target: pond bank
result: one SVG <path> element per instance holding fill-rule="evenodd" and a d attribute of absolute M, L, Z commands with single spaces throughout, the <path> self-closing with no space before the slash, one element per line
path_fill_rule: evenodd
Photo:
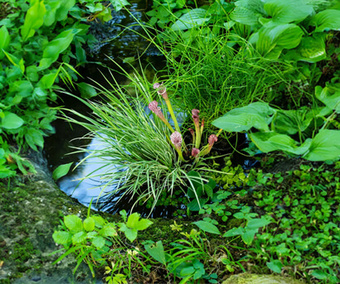
<path fill-rule="evenodd" d="M 71 283 L 74 279 L 76 283 L 91 283 L 92 279 L 91 274 L 86 265 L 81 266 L 73 278 L 72 271 L 76 264 L 75 259 L 71 256 L 63 259 L 58 265 L 51 264 L 57 259 L 57 255 L 49 255 L 58 248 L 51 237 L 55 229 L 60 222 L 61 216 L 71 214 L 77 214 L 81 217 L 87 216 L 87 208 L 83 206 L 73 199 L 69 197 L 58 188 L 54 182 L 48 170 L 46 161 L 41 154 L 34 154 L 30 158 L 37 171 L 37 174 L 24 177 L 17 177 L 6 184 L 0 182 L 0 263 L 0 283 Z"/>

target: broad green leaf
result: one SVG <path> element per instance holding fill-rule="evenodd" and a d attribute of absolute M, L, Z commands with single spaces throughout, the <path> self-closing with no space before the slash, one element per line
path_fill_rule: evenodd
<path fill-rule="evenodd" d="M 91 240 L 91 241 L 94 246 L 98 249 L 104 248 L 103 247 L 105 244 L 105 239 L 103 237 L 99 236 L 96 237 Z"/>
<path fill-rule="evenodd" d="M 111 223 L 109 223 L 105 225 L 99 232 L 100 235 L 104 237 L 108 237 L 108 236 L 112 237 L 117 235 L 117 232 L 115 228 L 115 225 Z"/>
<path fill-rule="evenodd" d="M 271 269 L 272 271 L 277 273 L 281 273 L 281 270 L 283 266 L 281 262 L 278 260 L 271 260 L 273 261 L 269 262 L 266 263 L 267 267 Z"/>
<path fill-rule="evenodd" d="M 266 226 L 272 222 L 270 221 L 265 218 L 261 217 L 262 218 L 250 219 L 247 224 L 247 230 L 248 228 L 251 229 L 256 229 Z"/>
<path fill-rule="evenodd" d="M 236 7 L 230 16 L 233 21 L 243 24 L 253 26 L 259 24 L 258 19 L 264 15 L 265 15 L 264 7 L 263 6 L 263 2 L 260 0 L 242 0 L 234 2 Z"/>
<path fill-rule="evenodd" d="M 44 3 L 44 1 L 36 1 L 34 5 L 28 9 L 28 10 L 25 17 L 24 25 L 23 25 L 21 30 L 21 34 L 23 38 L 23 41 L 25 41 L 29 38 L 33 36 L 36 30 L 40 28 L 43 24 L 43 21 L 46 10 Z"/>
<path fill-rule="evenodd" d="M 330 109 L 336 111 L 336 113 L 340 113 L 340 88 L 335 86 L 329 85 L 322 89 L 319 85 L 315 89 L 315 93 L 316 97 Z"/>
<path fill-rule="evenodd" d="M 306 4 L 305 0 L 270 0 L 265 2 L 264 9 L 271 18 L 273 22 L 279 23 L 283 23 L 300 22 L 313 13 L 313 6 Z"/>
<path fill-rule="evenodd" d="M 57 180 L 62 177 L 66 175 L 69 171 L 73 163 L 73 162 L 65 164 L 64 164 L 57 167 L 53 172 L 53 176 L 52 176 L 54 180 Z"/>
<path fill-rule="evenodd" d="M 10 112 L 3 112 L 3 116 L 0 121 L 0 128 L 11 129 L 16 129 L 20 127 L 24 124 L 24 120 L 15 114 Z"/>
<path fill-rule="evenodd" d="M 134 214 L 129 215 L 126 225 L 128 225 L 126 226 L 130 228 L 134 228 L 136 227 L 140 217 L 140 214 L 138 213 L 132 213 Z"/>
<path fill-rule="evenodd" d="M 307 129 L 313 119 L 315 115 L 313 112 L 303 108 L 298 109 L 300 110 L 283 110 L 277 111 L 277 114 L 272 122 L 273 128 L 276 132 L 283 134 L 293 135 L 301 131 L 301 132 Z"/>
<path fill-rule="evenodd" d="M 340 10 L 331 9 L 327 9 L 327 10 L 322 11 L 314 16 L 309 23 L 316 26 L 315 32 L 322 32 L 326 30 L 335 30 L 340 31 Z"/>
<path fill-rule="evenodd" d="M 76 0 L 59 0 L 60 4 L 56 10 L 55 16 L 57 21 L 61 21 L 65 20 L 70 9 L 74 6 L 75 6 Z"/>
<path fill-rule="evenodd" d="M 4 54 L 2 50 L 2 49 L 6 49 L 8 47 L 10 40 L 9 32 L 8 31 L 5 25 L 0 28 L 0 58 L 1 60 L 4 56 Z"/>
<path fill-rule="evenodd" d="M 74 215 L 67 215 L 69 216 L 65 216 L 64 219 L 65 226 L 71 231 L 73 231 L 78 232 L 83 230 L 83 225 L 82 221 L 78 216 Z"/>
<path fill-rule="evenodd" d="M 71 242 L 71 238 L 72 236 L 70 232 L 60 231 L 55 231 L 52 236 L 55 243 L 56 243 L 60 244 L 65 245 Z"/>
<path fill-rule="evenodd" d="M 99 228 L 102 228 L 106 222 L 104 218 L 98 215 L 96 215 L 92 216 L 92 217 L 95 222 L 95 226 Z"/>
<path fill-rule="evenodd" d="M 213 121 L 212 124 L 217 127 L 230 132 L 236 132 L 247 131 L 253 127 L 263 131 L 269 131 L 268 125 L 272 119 L 272 115 L 277 111 L 272 108 L 266 103 L 256 102 L 257 103 L 252 103 L 247 106 L 239 108 L 234 109 L 229 112 L 223 116 Z"/>
<path fill-rule="evenodd" d="M 244 233 L 241 236 L 241 237 L 243 241 L 246 245 L 250 245 L 254 239 L 255 235 L 255 234 L 257 231 L 257 229 L 246 229 Z"/>
<path fill-rule="evenodd" d="M 151 225 L 153 224 L 153 222 L 147 219 L 141 219 L 134 228 L 141 231 L 141 230 L 145 230 L 147 228 Z"/>
<path fill-rule="evenodd" d="M 58 59 L 60 53 L 64 51 L 68 48 L 72 41 L 74 36 L 82 30 L 78 29 L 69 29 L 60 33 L 57 37 L 47 44 L 47 45 L 44 49 L 43 53 L 43 57 L 40 61 L 39 66 L 38 65 L 39 70 L 43 70 L 47 68 Z"/>
<path fill-rule="evenodd" d="M 179 18 L 171 27 L 171 29 L 175 31 L 180 30 L 184 30 L 192 28 L 196 26 L 202 25 L 204 23 L 210 20 L 210 17 L 207 17 L 207 12 L 205 9 L 197 8 L 190 11 Z"/>
<path fill-rule="evenodd" d="M 205 205 L 208 200 L 209 199 L 199 198 L 198 197 L 198 201 L 196 198 L 191 201 L 191 202 L 187 204 L 187 208 L 191 211 L 198 211 Z"/>
<path fill-rule="evenodd" d="M 299 61 L 303 61 L 311 63 L 315 63 L 320 61 L 326 59 L 327 56 L 325 46 L 325 40 L 326 34 L 320 33 L 314 33 L 313 36 L 306 37 L 302 38 L 300 45 L 294 50 L 287 52 L 287 54 L 285 58 L 289 60 Z"/>
<path fill-rule="evenodd" d="M 44 139 L 42 133 L 42 131 L 37 129 L 31 128 L 29 128 L 25 134 L 25 140 L 26 142 L 33 150 L 38 151 L 37 147 L 35 146 L 39 146 L 41 148 L 43 148 L 44 144 Z"/>
<path fill-rule="evenodd" d="M 273 59 L 277 59 L 283 49 L 291 49 L 296 47 L 300 44 L 303 33 L 300 27 L 294 24 L 280 24 L 272 22 L 269 22 L 262 27 L 259 31 L 251 36 L 249 40 L 252 44 L 255 44 L 257 51 L 262 55 L 269 58 Z M 276 48 L 274 52 L 272 51 Z"/>
<path fill-rule="evenodd" d="M 73 244 L 77 244 L 81 243 L 85 241 L 87 237 L 86 233 L 84 231 L 80 231 L 82 232 L 79 232 L 73 235 L 72 238 L 72 242 Z"/>
<path fill-rule="evenodd" d="M 84 229 L 89 232 L 94 230 L 95 226 L 95 222 L 93 218 L 91 217 L 87 217 L 89 218 L 86 218 L 83 222 Z"/>
<path fill-rule="evenodd" d="M 218 228 L 213 224 L 209 222 L 205 221 L 196 221 L 198 222 L 193 222 L 193 224 L 197 225 L 199 228 L 205 232 L 212 233 L 212 234 L 216 234 L 220 235 L 221 234 Z"/>
<path fill-rule="evenodd" d="M 232 237 L 236 236 L 241 235 L 244 233 L 244 228 L 240 227 L 236 228 L 233 228 L 227 231 L 223 236 L 224 237 Z"/>
<path fill-rule="evenodd" d="M 112 19 L 111 10 L 111 9 L 107 7 L 103 7 L 102 11 L 98 14 L 97 15 L 98 19 L 103 22 L 107 22 L 111 20 Z"/>
<path fill-rule="evenodd" d="M 311 275 L 320 280 L 328 280 L 329 278 L 329 274 L 324 271 L 320 270 L 313 270 L 313 271 Z"/>
<path fill-rule="evenodd" d="M 44 17 L 44 25 L 47 26 L 51 26 L 56 20 L 56 12 L 59 7 L 63 4 L 61 1 L 57 0 L 49 0 L 49 1 L 45 3 L 47 9 Z"/>
<path fill-rule="evenodd" d="M 38 86 L 44 89 L 48 89 L 52 87 L 55 81 L 58 76 L 58 72 L 53 72 L 48 74 L 47 74 L 42 77 L 38 83 Z"/>
<path fill-rule="evenodd" d="M 132 229 L 128 227 L 123 223 L 120 228 L 120 231 L 124 232 L 125 235 L 127 239 L 129 239 L 132 243 L 137 237 L 138 231 L 136 229 Z"/>
<path fill-rule="evenodd" d="M 309 152 L 302 157 L 311 161 L 325 161 L 330 160 L 332 161 L 340 159 L 340 130 L 332 130 L 324 129 L 319 132 L 312 140 L 309 150 Z"/>
<path fill-rule="evenodd" d="M 249 136 L 252 141 L 256 146 L 258 149 L 265 153 L 271 152 L 274 151 L 282 151 L 293 152 L 296 147 L 297 142 L 293 139 L 287 135 L 274 132 L 258 132 L 254 133 L 251 133 Z"/>
<path fill-rule="evenodd" d="M 309 150 L 312 140 L 311 138 L 308 138 L 302 143 L 303 144 L 291 150 L 290 151 L 289 153 L 300 156 L 303 155 Z"/>
<path fill-rule="evenodd" d="M 93 97 L 97 95 L 95 88 L 88 84 L 83 82 L 79 83 L 77 83 L 78 89 L 80 92 L 82 98 L 88 99 Z"/>
<path fill-rule="evenodd" d="M 158 241 L 157 243 L 151 242 L 153 243 L 144 244 L 144 247 L 147 252 L 156 260 L 165 265 L 166 263 L 166 261 L 164 249 L 162 242 L 163 241 Z"/>

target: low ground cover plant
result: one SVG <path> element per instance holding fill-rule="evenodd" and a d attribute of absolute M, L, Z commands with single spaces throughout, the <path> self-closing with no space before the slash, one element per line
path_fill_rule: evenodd
<path fill-rule="evenodd" d="M 148 276 L 160 282 L 172 280 L 179 283 L 192 283 L 199 279 L 211 283 L 219 283 L 225 276 L 242 271 L 249 271 L 265 273 L 272 272 L 304 279 L 309 283 L 338 283 L 339 279 L 339 216 L 339 161 L 333 167 L 323 163 L 313 164 L 296 159 L 295 170 L 271 173 L 253 169 L 249 172 L 246 184 L 243 188 L 237 188 L 235 183 L 223 182 L 224 176 L 214 174 L 214 179 L 220 182 L 224 189 L 215 189 L 216 196 L 212 202 L 206 203 L 192 222 L 177 220 L 167 228 L 161 229 L 180 233 L 181 237 L 163 231 L 163 239 L 157 239 L 158 234 L 152 224 L 145 219 L 139 219 L 137 212 L 129 216 L 131 222 L 125 218 L 126 227 L 120 222 L 119 229 L 125 236 L 115 230 L 115 236 L 121 238 L 122 245 L 126 236 L 131 242 L 132 247 L 126 245 L 120 246 L 118 256 L 116 246 L 108 241 L 105 253 L 98 249 L 96 253 L 102 262 L 93 265 L 98 269 L 105 266 L 108 274 L 107 282 L 120 278 L 123 284 L 129 281 L 141 281 Z M 149 226 L 141 226 L 141 231 L 145 227 L 146 231 L 150 230 L 151 235 L 144 235 L 142 231 L 132 237 L 127 234 L 126 228 L 132 229 L 132 218 Z M 86 254 L 77 248 L 77 242 L 71 245 L 71 238 L 66 247 L 69 253 L 76 252 L 79 259 Z M 56 242 L 65 245 L 64 240 L 59 239 L 59 236 L 70 233 L 59 231 L 53 236 Z M 131 274 L 131 267 L 139 271 Z M 119 255 L 126 256 L 118 261 Z M 122 212 L 124 217 L 127 212 Z"/>

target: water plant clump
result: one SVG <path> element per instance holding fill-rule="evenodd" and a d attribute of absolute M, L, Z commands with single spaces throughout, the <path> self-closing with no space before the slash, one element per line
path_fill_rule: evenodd
<path fill-rule="evenodd" d="M 85 149 L 77 149 L 88 154 L 80 163 L 84 162 L 90 158 L 97 158 L 105 163 L 88 176 L 83 178 L 97 178 L 105 184 L 102 188 L 102 192 L 98 201 L 98 205 L 111 195 L 115 197 L 116 202 L 125 196 L 134 201 L 130 205 L 130 211 L 141 201 L 146 202 L 152 200 L 151 210 L 155 207 L 161 195 L 165 192 L 170 196 L 180 189 L 185 195 L 188 187 L 195 191 L 194 182 L 204 183 L 208 181 L 202 171 L 210 171 L 203 162 L 204 156 L 209 154 L 213 145 L 217 139 L 217 135 L 211 135 L 207 144 L 199 150 L 204 125 L 203 121 L 199 126 L 198 110 L 193 110 L 193 117 L 195 128 L 192 143 L 185 145 L 179 125 L 164 86 L 155 84 L 158 93 L 166 102 L 161 102 L 162 110 L 154 99 L 154 92 L 149 89 L 150 84 L 144 76 L 136 75 L 130 79 L 135 89 L 135 95 L 129 95 L 112 77 L 113 83 L 106 79 L 110 85 L 110 90 L 98 85 L 98 89 L 105 102 L 93 102 L 81 100 L 93 111 L 91 116 L 80 114 L 73 110 L 69 110 L 71 114 L 76 114 L 82 123 L 68 116 L 67 121 L 80 124 L 90 131 L 89 136 L 99 138 L 101 145 L 96 149 L 90 151 Z M 187 173 L 193 170 L 202 173 L 198 176 L 191 176 Z M 168 117 L 168 112 L 172 118 L 173 128 Z M 151 113 L 147 111 L 146 104 Z"/>

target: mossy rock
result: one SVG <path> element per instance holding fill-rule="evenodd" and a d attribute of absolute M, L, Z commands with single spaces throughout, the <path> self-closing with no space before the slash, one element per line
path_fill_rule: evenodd
<path fill-rule="evenodd" d="M 276 275 L 261 275 L 246 273 L 241 273 L 243 274 L 234 275 L 221 283 L 224 284 L 303 284 L 306 283 L 289 277 L 285 277 Z"/>

